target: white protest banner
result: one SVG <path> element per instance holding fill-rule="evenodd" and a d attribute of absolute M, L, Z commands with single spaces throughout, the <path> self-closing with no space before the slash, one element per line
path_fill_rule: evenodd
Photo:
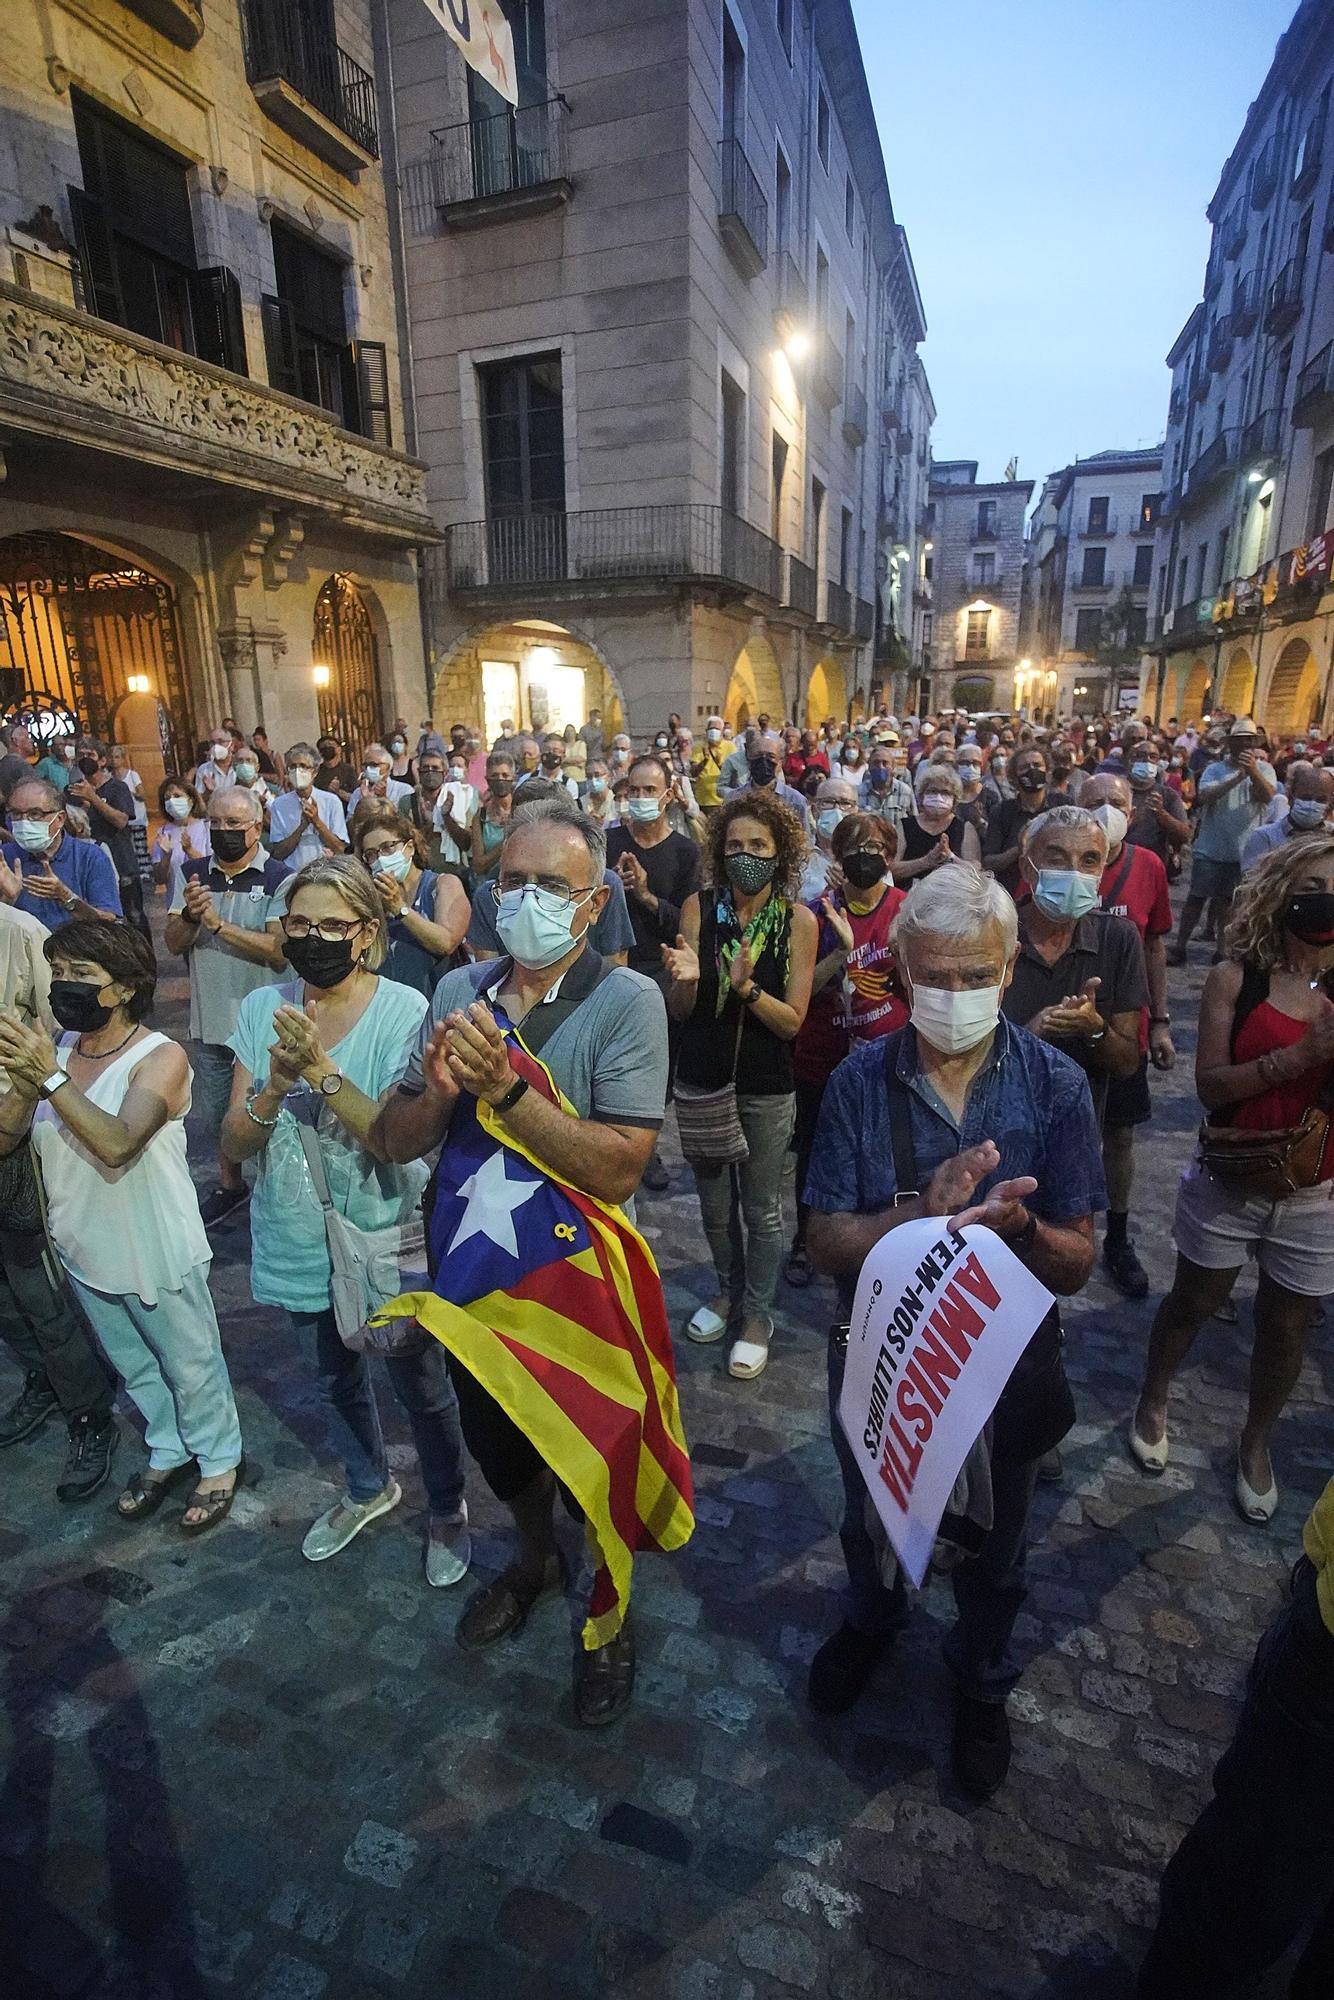
<path fill-rule="evenodd" d="M 880 1239 L 863 1264 L 856 1291 L 839 1416 L 902 1568 L 918 1588 L 926 1573 L 941 1518 L 964 1461 L 990 1416 L 1020 1356 L 1053 1303 L 1053 1298 L 993 1231 L 975 1224 L 955 1232 L 945 1220 L 928 1218 L 903 1224 Z"/>
<path fill-rule="evenodd" d="M 423 0 L 427 10 L 459 47 L 466 61 L 503 97 L 517 107 L 518 91 L 512 31 L 497 0 Z"/>

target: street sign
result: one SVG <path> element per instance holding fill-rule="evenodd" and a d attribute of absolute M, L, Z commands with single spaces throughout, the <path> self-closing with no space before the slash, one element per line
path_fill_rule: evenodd
<path fill-rule="evenodd" d="M 466 62 L 503 97 L 517 108 L 518 90 L 512 31 L 496 0 L 422 0 L 428 11 L 460 49 Z"/>

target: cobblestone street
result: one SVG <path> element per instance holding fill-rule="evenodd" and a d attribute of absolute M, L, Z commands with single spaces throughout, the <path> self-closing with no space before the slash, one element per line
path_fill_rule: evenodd
<path fill-rule="evenodd" d="M 1205 953 L 1175 980 L 1180 1067 L 1155 1087 L 1155 1121 L 1143 1138 L 1136 1209 L 1152 1297 L 1131 1307 L 1098 1277 L 1068 1311 L 1068 1351 L 1080 1409 L 1061 1488 L 1041 1488 L 1011 1780 L 987 1807 L 968 1807 L 948 1776 L 949 1695 L 938 1640 L 952 1609 L 947 1586 L 933 1583 L 864 1702 L 841 1724 L 818 1722 L 803 1701 L 807 1660 L 839 1616 L 834 1463 L 827 1439 L 823 1353 L 831 1294 L 786 1292 L 771 1367 L 753 1386 L 728 1380 L 719 1348 L 678 1351 L 699 1529 L 682 1556 L 637 1567 L 640 1682 L 630 1715 L 598 1738 L 570 1727 L 568 1622 L 545 1605 L 520 1639 L 481 1656 L 460 1651 L 452 1632 L 467 1589 L 432 1594 L 421 1576 L 421 1493 L 399 1410 L 383 1395 L 406 1503 L 331 1563 L 313 1568 L 298 1553 L 304 1527 L 342 1489 L 322 1436 L 314 1377 L 279 1315 L 249 1303 L 245 1227 L 221 1234 L 213 1281 L 252 1459 L 264 1472 L 221 1531 L 194 1545 L 179 1538 L 172 1509 L 137 1530 L 112 1519 L 109 1491 L 82 1510 L 53 1501 L 64 1437 L 54 1425 L 0 1461 L 1 1664 L 11 1742 L 0 1816 L 3 1900 L 21 1960 L 0 1975 L 12 2000 L 81 1995 L 98 2000 L 389 2000 L 408 1995 L 546 2000 L 597 1993 L 676 2000 L 760 2000 L 797 1991 L 847 2000 L 1088 2000 L 1129 1994 L 1163 1864 L 1204 1795 L 1215 1755 L 1231 1733 L 1240 1681 L 1334 1456 L 1328 1333 L 1319 1327 L 1276 1454 L 1282 1502 L 1271 1532 L 1244 1529 L 1230 1503 L 1254 1278 L 1241 1279 L 1239 1326 L 1210 1325 L 1173 1398 L 1173 1464 L 1152 1486 L 1127 1459 L 1123 1434 L 1153 1309 L 1171 1273 L 1171 1193 L 1199 1113 L 1191 1089 L 1192 1024 Z M 673 1146 L 673 1190 L 642 1213 L 663 1270 L 674 1328 L 711 1289 L 693 1192 Z M 473 1479 L 478 1576 L 502 1562 L 498 1511 Z M 182 1033 L 181 980 L 169 979 L 159 1024 Z M 128 1417 L 117 1472 L 140 1462 Z"/>

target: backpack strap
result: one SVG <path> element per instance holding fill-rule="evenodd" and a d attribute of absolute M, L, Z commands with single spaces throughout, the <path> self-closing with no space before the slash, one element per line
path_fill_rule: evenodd
<path fill-rule="evenodd" d="M 1252 1013 L 1267 1000 L 1270 989 L 1270 974 L 1248 959 L 1243 964 L 1242 978 L 1235 1006 L 1231 1030 L 1230 1051 L 1234 1064 L 1236 1061 L 1236 1045 L 1241 1032 Z"/>
<path fill-rule="evenodd" d="M 897 1077 L 897 1062 L 906 1031 L 900 1029 L 885 1038 L 885 1075 L 896 1186 L 895 1203 L 915 1198 L 920 1192 L 915 1154 L 911 1130 L 909 1094 Z"/>

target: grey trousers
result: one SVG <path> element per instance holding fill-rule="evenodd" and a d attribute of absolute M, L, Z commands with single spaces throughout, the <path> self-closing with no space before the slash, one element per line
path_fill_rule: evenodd
<path fill-rule="evenodd" d="M 87 1415 L 100 1427 L 110 1416 L 114 1384 L 64 1286 L 61 1269 L 44 1237 L 0 1230 L 0 1336 L 27 1371 L 44 1375 L 68 1423 Z"/>
<path fill-rule="evenodd" d="M 795 1096 L 738 1096 L 738 1109 L 750 1156 L 740 1167 L 693 1167 L 704 1227 L 717 1273 L 719 1292 L 729 1300 L 728 1334 L 737 1338 L 746 1318 L 770 1321 L 785 1249 L 782 1203 L 782 1176 L 795 1122 Z"/>

